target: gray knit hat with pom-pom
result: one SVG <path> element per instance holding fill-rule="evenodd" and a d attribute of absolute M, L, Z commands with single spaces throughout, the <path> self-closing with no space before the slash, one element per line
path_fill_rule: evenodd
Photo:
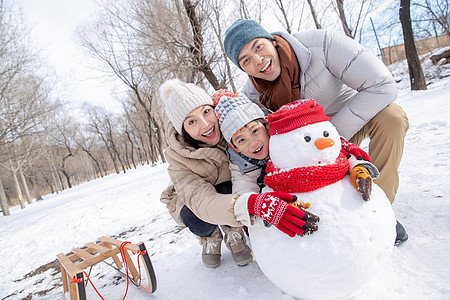
<path fill-rule="evenodd" d="M 167 116 L 172 123 L 178 133 L 182 135 L 182 129 L 183 123 L 187 115 L 195 109 L 204 105 L 209 105 L 213 106 L 213 102 L 212 99 L 205 90 L 191 83 L 186 83 L 178 79 L 171 79 L 162 84 L 160 88 L 160 95 L 165 104 L 164 108 Z"/>
<path fill-rule="evenodd" d="M 252 121 L 260 118 L 264 118 L 265 114 L 257 104 L 253 102 L 243 94 L 235 97 L 221 97 L 215 108 L 215 111 L 218 117 L 220 129 L 227 142 L 231 142 L 232 137 L 247 124 Z"/>

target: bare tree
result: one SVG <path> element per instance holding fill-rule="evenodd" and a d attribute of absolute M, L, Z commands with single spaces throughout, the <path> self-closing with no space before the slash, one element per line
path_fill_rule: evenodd
<path fill-rule="evenodd" d="M 1 178 L 0 179 L 0 201 L 3 215 L 7 216 L 10 215 L 9 206 L 7 202 L 7 199 L 4 188 Z"/>
<path fill-rule="evenodd" d="M 95 58 L 102 62 L 104 66 L 131 89 L 134 94 L 134 98 L 143 109 L 149 130 L 149 136 L 150 140 L 156 140 L 155 144 L 160 146 L 162 138 L 161 129 L 152 112 L 152 102 L 154 97 L 154 93 L 145 93 L 144 90 L 149 89 L 143 87 L 144 83 L 149 85 L 151 90 L 152 83 L 147 81 L 143 68 L 150 65 L 149 61 L 154 55 L 144 56 L 140 51 L 137 35 L 132 32 L 137 27 L 130 19 L 131 17 L 125 18 L 126 14 L 122 14 L 122 11 L 118 12 L 118 9 L 113 6 L 108 8 L 109 15 L 96 23 L 84 28 L 80 33 L 80 39 L 82 44 L 90 53 Z M 155 148 L 164 163 L 165 160 L 162 147 Z"/>
<path fill-rule="evenodd" d="M 122 158 L 121 153 L 119 153 L 118 144 L 116 141 L 118 135 L 117 131 L 117 117 L 112 114 L 113 113 L 107 111 L 102 107 L 85 104 L 83 108 L 86 113 L 87 123 L 88 127 L 93 134 L 96 134 L 100 141 L 103 143 L 112 162 L 116 173 L 119 174 L 120 172 L 119 164 L 120 164 L 122 171 L 126 173 L 126 168 L 124 165 Z"/>
<path fill-rule="evenodd" d="M 68 188 L 70 188 L 73 186 L 72 179 L 72 175 L 67 168 L 67 160 L 70 158 L 74 158 L 78 151 L 76 147 L 75 138 L 77 134 L 78 129 L 80 126 L 73 118 L 69 112 L 62 109 L 57 113 L 53 114 L 51 118 L 53 128 L 54 128 L 53 132 L 50 136 L 51 141 L 54 146 L 58 147 L 61 151 L 65 151 L 64 155 L 60 159 L 59 165 L 60 171 L 65 177 Z"/>
<path fill-rule="evenodd" d="M 311 14 L 315 25 L 317 29 L 322 29 L 322 27 L 319 21 L 318 20 L 317 14 L 315 9 L 313 5 L 311 0 L 307 0 L 308 6 L 309 4 Z"/>
<path fill-rule="evenodd" d="M 420 10 L 424 12 L 421 17 L 415 21 L 419 23 L 423 23 L 424 27 L 426 31 L 430 31 L 430 26 L 436 32 L 436 26 L 441 27 L 444 33 L 450 38 L 450 0 L 422 0 L 420 1 L 415 1 L 410 5 L 416 8 L 416 12 Z"/>
<path fill-rule="evenodd" d="M 97 154 L 98 152 L 98 144 L 96 139 L 94 135 L 88 135 L 88 132 L 84 131 L 79 133 L 75 140 L 78 148 L 85 152 L 88 156 L 94 163 L 95 171 L 93 175 L 95 179 L 99 174 L 101 178 L 107 174 L 104 171 L 100 159 Z"/>
<path fill-rule="evenodd" d="M 348 36 L 354 39 L 359 34 L 361 35 L 362 26 L 365 21 L 367 16 L 373 9 L 373 4 L 372 0 L 361 0 L 350 2 L 352 3 L 346 7 L 350 7 L 347 15 L 344 5 L 344 0 L 335 0 L 336 4 L 334 8 L 335 8 L 343 29 L 344 33 Z M 352 22 L 347 19 L 349 16 Z M 359 1 L 359 5 L 356 5 L 358 1 Z"/>
<path fill-rule="evenodd" d="M 354 38 L 352 31 L 349 27 L 345 14 L 344 7 L 344 0 L 336 0 L 337 11 L 345 34 L 349 37 Z"/>
<path fill-rule="evenodd" d="M 204 24 L 199 18 L 196 10 L 197 4 L 192 4 L 191 0 L 183 0 L 183 4 L 185 9 L 191 26 L 193 43 L 190 47 L 190 51 L 192 55 L 193 64 L 199 71 L 203 73 L 208 81 L 212 86 L 216 90 L 222 89 L 226 87 L 224 82 L 219 82 L 211 67 L 211 60 L 213 57 L 209 60 L 207 60 L 205 51 L 204 46 L 204 41 L 202 32 Z"/>
<path fill-rule="evenodd" d="M 404 41 L 405 48 L 405 52 L 407 60 L 409 73 L 410 78 L 411 90 L 425 90 L 427 89 L 424 76 L 418 56 L 415 44 L 414 37 L 412 29 L 410 13 L 410 0 L 400 0 L 400 8 L 399 13 L 402 26 Z"/>
<path fill-rule="evenodd" d="M 225 9 L 226 5 L 225 1 L 219 0 L 213 0 L 209 1 L 204 1 L 202 8 L 203 13 L 209 21 L 210 27 L 214 33 L 214 37 L 217 39 L 220 50 L 221 55 L 218 56 L 218 59 L 224 61 L 225 69 L 222 73 L 221 77 L 225 84 L 225 86 L 227 82 L 231 85 L 232 92 L 237 92 L 236 86 L 233 77 L 232 68 L 230 62 L 227 58 L 224 47 L 223 40 L 224 38 L 223 33 L 223 29 L 225 22 L 222 17 L 223 15 L 222 13 Z"/>
<path fill-rule="evenodd" d="M 288 19 L 288 15 L 287 11 L 288 7 L 285 8 L 285 3 L 283 3 L 283 0 L 274 0 L 274 1 L 280 12 L 282 17 L 281 19 L 277 17 L 280 23 L 282 23 L 285 27 L 285 28 L 288 33 L 292 33 L 291 27 L 291 23 L 292 21 Z"/>

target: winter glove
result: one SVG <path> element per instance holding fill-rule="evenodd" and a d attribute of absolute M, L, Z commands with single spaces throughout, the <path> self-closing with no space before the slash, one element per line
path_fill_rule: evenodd
<path fill-rule="evenodd" d="M 367 201 L 370 200 L 371 191 L 372 191 L 373 180 L 366 167 L 362 165 L 356 165 L 352 170 L 350 176 L 350 180 L 353 185 L 356 189 L 362 196 L 363 200 Z"/>
<path fill-rule="evenodd" d="M 346 140 L 341 137 L 341 143 L 342 147 L 341 148 L 341 152 L 348 158 L 349 158 L 348 154 L 351 154 L 355 156 L 358 160 L 362 160 L 369 161 L 370 163 L 370 159 L 367 153 L 361 149 L 356 145 Z"/>
<path fill-rule="evenodd" d="M 293 238 L 296 234 L 302 235 L 306 233 L 311 233 L 318 230 L 318 228 L 314 220 L 318 217 L 290 205 L 285 201 L 291 202 L 297 200 L 297 196 L 286 193 L 278 192 L 269 192 L 271 193 L 253 194 L 248 197 L 248 209 L 250 214 L 257 215 L 259 216 L 283 232 Z"/>

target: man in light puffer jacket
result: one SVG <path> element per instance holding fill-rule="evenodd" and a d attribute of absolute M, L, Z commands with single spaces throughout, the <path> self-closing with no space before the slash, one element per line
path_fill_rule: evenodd
<path fill-rule="evenodd" d="M 239 19 L 227 29 L 224 42 L 225 51 L 229 59 L 239 68 L 248 74 L 249 78 L 242 91 L 251 99 L 274 111 L 284 104 L 300 99 L 314 99 L 324 107 L 325 113 L 341 135 L 358 146 L 366 138 L 370 138 L 369 153 L 372 161 L 381 173 L 376 182 L 384 191 L 393 204 L 399 184 L 398 169 L 403 152 L 404 138 L 409 126 L 407 117 L 401 107 L 392 102 L 397 98 L 396 84 L 391 74 L 385 65 L 356 41 L 340 33 L 324 30 L 313 30 L 291 35 L 283 32 L 277 32 L 270 34 L 255 21 Z M 397 223 L 398 243 L 406 241 L 407 235 L 400 223 Z"/>

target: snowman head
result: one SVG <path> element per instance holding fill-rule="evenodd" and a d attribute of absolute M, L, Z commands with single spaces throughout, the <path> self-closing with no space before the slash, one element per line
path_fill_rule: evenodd
<path fill-rule="evenodd" d="M 329 118 L 323 113 L 323 107 L 319 105 L 313 100 L 298 100 L 283 106 L 276 112 L 268 116 L 269 134 L 271 135 L 269 147 L 269 151 L 271 159 L 275 167 L 282 169 L 288 169 L 306 166 L 326 165 L 334 162 L 338 156 L 341 148 L 340 137 L 335 127 L 329 122 Z"/>

